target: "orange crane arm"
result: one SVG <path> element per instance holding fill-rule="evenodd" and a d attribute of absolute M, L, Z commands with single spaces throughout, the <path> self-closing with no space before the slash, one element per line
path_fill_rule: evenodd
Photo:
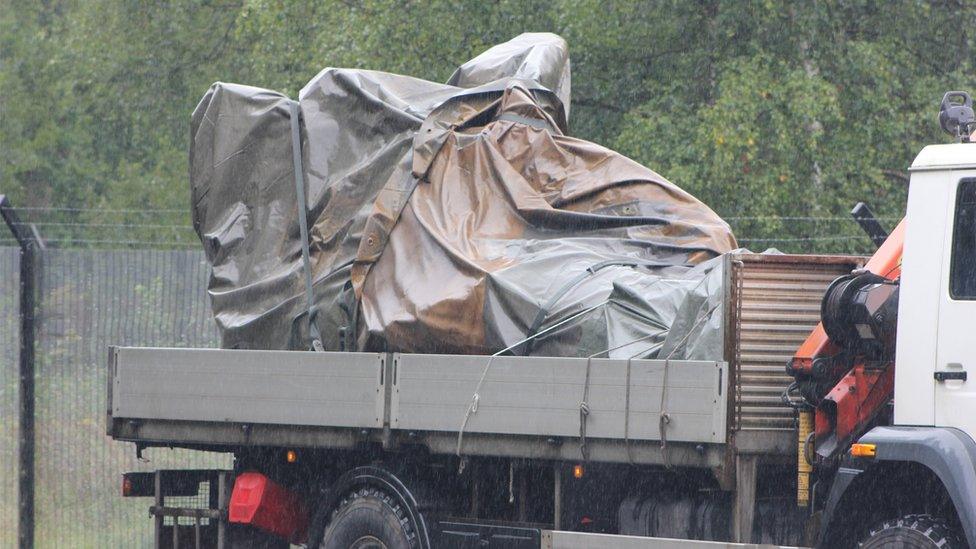
<path fill-rule="evenodd" d="M 901 275 L 901 262 L 904 242 L 905 220 L 903 219 L 890 234 L 888 238 L 869 260 L 863 269 L 894 281 Z M 793 372 L 811 374 L 813 371 L 813 363 L 817 358 L 833 356 L 840 350 L 828 337 L 821 321 L 799 348 L 792 361 L 792 368 Z"/>
<path fill-rule="evenodd" d="M 892 348 L 882 353 L 883 359 L 869 355 L 857 345 L 832 340 L 822 320 L 798 350 L 790 364 L 789 371 L 806 390 L 802 392 L 807 402 L 815 407 L 815 449 L 819 456 L 829 458 L 844 450 L 847 444 L 857 437 L 878 414 L 894 394 L 894 353 Z M 862 271 L 855 272 L 854 276 L 873 273 L 872 281 L 883 280 L 890 286 L 900 278 L 906 221 L 903 219 L 867 263 Z"/>

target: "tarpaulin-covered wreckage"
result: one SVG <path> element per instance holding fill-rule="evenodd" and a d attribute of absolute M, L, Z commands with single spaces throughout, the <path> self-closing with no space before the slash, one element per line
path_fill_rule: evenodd
<path fill-rule="evenodd" d="M 705 205 L 656 173 L 607 148 L 567 135 L 570 106 L 570 64 L 566 42 L 554 34 L 532 33 L 493 47 L 458 68 L 446 85 L 377 71 L 326 68 L 302 88 L 297 103 L 277 92 L 234 84 L 214 83 L 192 115 L 190 165 L 193 222 L 213 270 L 208 289 L 225 348 L 353 350 L 476 354 L 509 353 L 551 356 L 721 358 L 721 255 L 737 245 L 727 224 Z"/>

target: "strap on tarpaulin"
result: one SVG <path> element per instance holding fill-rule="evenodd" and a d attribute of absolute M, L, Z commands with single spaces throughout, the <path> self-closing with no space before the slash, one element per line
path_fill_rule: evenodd
<path fill-rule="evenodd" d="M 309 233 L 307 219 L 307 205 L 304 185 L 301 143 L 299 102 L 292 101 L 289 103 L 294 177 L 295 181 L 298 205 L 299 220 L 305 283 L 305 290 L 307 305 L 306 315 L 308 319 L 309 334 L 312 339 L 312 350 L 323 351 L 320 334 L 316 322 L 316 310 L 314 306 L 309 243 Z"/>

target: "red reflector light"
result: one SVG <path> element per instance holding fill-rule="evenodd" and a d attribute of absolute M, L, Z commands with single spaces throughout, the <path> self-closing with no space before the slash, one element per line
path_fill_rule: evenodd
<path fill-rule="evenodd" d="M 308 514 L 303 501 L 298 495 L 275 483 L 260 473 L 250 472 L 239 475 L 235 480 L 228 512 L 229 522 L 247 524 L 298 544 L 303 543 L 307 535 Z"/>
<path fill-rule="evenodd" d="M 155 493 L 154 473 L 138 472 L 127 472 L 122 475 L 122 480 L 121 491 L 123 497 L 152 497 Z M 195 483 L 192 486 L 195 494 L 197 486 Z M 171 488 L 168 484 L 163 488 Z M 170 495 L 164 491 L 164 495 Z"/>

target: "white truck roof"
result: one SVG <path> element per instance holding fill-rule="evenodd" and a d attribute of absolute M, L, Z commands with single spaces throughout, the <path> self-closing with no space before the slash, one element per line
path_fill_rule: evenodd
<path fill-rule="evenodd" d="M 976 167 L 976 143 L 955 143 L 953 144 L 942 144 L 926 146 L 916 157 L 910 169 L 912 171 L 923 171 L 947 169 L 959 169 Z"/>

